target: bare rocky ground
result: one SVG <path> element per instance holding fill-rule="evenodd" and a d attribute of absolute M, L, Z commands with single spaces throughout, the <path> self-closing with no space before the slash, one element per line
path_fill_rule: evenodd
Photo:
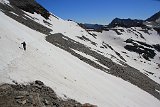
<path fill-rule="evenodd" d="M 89 104 L 81 104 L 75 100 L 66 98 L 65 100 L 61 98 L 58 97 L 52 89 L 44 85 L 43 82 L 39 81 L 36 81 L 27 85 L 17 84 L 16 85 L 10 84 L 4 84 L 0 86 L 0 107 L 96 107 L 96 106 Z"/>

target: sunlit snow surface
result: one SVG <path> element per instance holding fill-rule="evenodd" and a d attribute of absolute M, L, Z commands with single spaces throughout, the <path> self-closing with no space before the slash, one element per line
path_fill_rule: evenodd
<path fill-rule="evenodd" d="M 13 80 L 22 83 L 26 84 L 35 80 L 39 80 L 43 81 L 46 85 L 51 87 L 60 97 L 64 98 L 64 96 L 74 99 L 82 103 L 86 103 L 87 102 L 93 104 L 98 105 L 98 107 L 160 107 L 160 101 L 151 95 L 126 81 L 116 77 L 103 72 L 91 66 L 75 57 L 69 53 L 49 43 L 45 39 L 46 35 L 42 34 L 31 29 L 19 23 L 8 17 L 0 11 L 0 83 L 12 83 Z M 154 73 L 154 75 L 149 75 L 149 77 L 159 83 L 160 81 L 158 78 L 160 75 L 159 69 L 156 69 L 157 67 L 156 63 L 160 63 L 159 58 L 160 54 L 156 51 L 157 55 L 151 62 L 143 63 L 147 60 L 142 59 L 138 59 L 139 56 L 135 53 L 129 52 L 124 49 L 125 44 L 126 43 L 122 42 L 131 37 L 136 40 L 140 40 L 146 42 L 150 44 L 160 44 L 160 38 L 155 31 L 150 31 L 153 35 L 142 34 L 145 35 L 146 40 L 141 40 L 141 38 L 136 38 L 134 34 L 129 33 L 125 33 L 122 35 L 118 35 L 113 31 L 105 31 L 101 33 L 95 32 L 89 32 L 96 34 L 96 39 L 86 31 L 80 27 L 79 27 L 77 23 L 70 21 L 65 21 L 59 18 L 52 16 L 47 20 L 38 14 L 31 14 L 26 12 L 30 17 L 33 20 L 49 28 L 53 29 L 52 34 L 57 33 L 61 33 L 68 37 L 85 45 L 89 47 L 93 50 L 98 50 L 102 52 L 101 54 L 111 59 L 118 64 L 121 59 L 110 49 L 104 49 L 100 48 L 104 42 L 112 46 L 114 50 L 118 52 L 126 59 L 126 63 L 138 69 L 142 72 L 149 71 Z M 81 55 L 99 64 L 94 57 L 88 55 L 84 53 L 74 50 L 76 53 Z M 83 41 L 76 37 L 84 36 L 88 38 L 94 42 L 98 44 L 95 46 L 88 41 Z M 25 41 L 27 45 L 27 51 L 25 52 L 22 48 L 21 42 Z M 9 5 L 8 0 L 0 0 L 1 3 Z M 126 57 L 126 55 L 122 54 L 122 50 L 123 51 L 127 52 L 130 57 Z M 48 22 L 53 26 L 49 26 L 44 23 L 43 20 Z M 115 55 L 114 59 L 111 55 Z M 133 60 L 137 57 L 137 61 Z M 126 31 L 127 29 L 122 28 Z M 160 90 L 155 90 L 158 92 Z"/>
<path fill-rule="evenodd" d="M 0 0 L 0 4 L 1 3 L 5 4 L 10 5 L 10 2 L 7 0 Z"/>
<path fill-rule="evenodd" d="M 91 47 L 92 50 L 102 53 L 99 53 L 109 58 L 114 62 L 121 65 L 120 60 L 124 62 L 120 57 L 116 55 L 116 53 L 112 50 L 111 49 L 99 48 L 102 46 L 103 42 L 109 44 L 115 51 L 120 53 L 123 58 L 125 59 L 127 64 L 137 69 L 141 72 L 145 74 L 150 78 L 160 84 L 160 67 L 158 67 L 158 64 L 160 64 L 160 53 L 156 51 L 156 56 L 150 61 L 148 61 L 143 58 L 139 54 L 132 52 L 128 51 L 123 47 L 127 44 L 123 41 L 125 41 L 130 38 L 138 41 L 144 42 L 150 45 L 156 44 L 160 44 L 160 37 L 155 30 L 149 30 L 148 33 L 144 33 L 142 28 L 138 27 L 126 28 L 118 27 L 114 29 L 121 29 L 125 31 L 120 35 L 119 35 L 114 31 L 112 30 L 100 32 L 90 31 L 91 34 L 95 34 L 98 36 L 94 37 L 88 33 L 85 29 L 83 29 L 76 23 L 72 21 L 66 21 L 56 17 L 52 16 L 49 19 L 49 20 L 44 19 L 43 17 L 36 13 L 32 14 L 26 12 L 26 14 L 27 14 L 35 19 L 35 21 L 49 28 L 53 29 L 52 34 L 57 33 L 61 33 L 66 36 L 85 45 L 89 47 Z M 77 37 L 81 37 L 84 36 L 93 42 L 97 43 L 96 44 L 96 46 L 92 44 L 90 43 L 92 42 L 82 40 Z M 44 23 L 43 20 L 44 20 L 50 23 L 53 26 L 49 26 Z M 140 34 L 142 34 L 145 39 L 141 38 Z M 153 75 L 148 73 L 149 72 L 153 73 Z M 128 53 L 126 54 L 122 53 L 124 52 Z"/>
<path fill-rule="evenodd" d="M 26 83 L 31 82 L 38 79 L 44 82 L 48 86 L 54 89 L 58 95 L 62 97 L 65 95 L 70 98 L 72 98 L 83 103 L 88 102 L 99 106 L 100 107 L 108 107 L 106 106 L 113 107 L 159 107 L 160 101 L 153 97 L 153 96 L 131 84 L 121 79 L 108 74 L 94 68 L 83 62 L 77 58 L 66 52 L 54 46 L 46 41 L 45 38 L 46 35 L 39 33 L 21 24 L 6 16 L 1 12 L 0 13 L 0 50 L 1 48 L 0 57 L 0 83 L 12 83 L 12 79 L 20 83 Z M 20 43 L 26 41 L 27 45 L 27 49 L 26 53 L 22 48 Z M 73 24 L 68 27 L 66 23 L 66 28 L 75 26 L 79 29 L 79 27 Z M 62 22 L 63 24 L 68 22 Z"/>

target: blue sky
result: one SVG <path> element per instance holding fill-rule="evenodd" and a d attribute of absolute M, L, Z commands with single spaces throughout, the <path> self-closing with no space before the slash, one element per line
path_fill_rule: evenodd
<path fill-rule="evenodd" d="M 159 11 L 160 11 L 160 0 L 35 0 L 43 6 L 48 10 L 59 17 L 60 17 L 63 19 L 71 19 L 77 22 L 88 23 L 106 24 L 110 23 L 113 19 L 117 17 L 120 18 L 124 18 L 141 19 L 145 19 L 149 17 Z"/>

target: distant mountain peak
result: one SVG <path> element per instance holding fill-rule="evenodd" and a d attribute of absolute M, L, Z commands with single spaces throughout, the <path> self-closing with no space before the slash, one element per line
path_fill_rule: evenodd
<path fill-rule="evenodd" d="M 160 11 L 154 14 L 154 15 L 147 19 L 146 20 L 144 24 L 149 27 L 154 28 L 160 35 Z"/>
<path fill-rule="evenodd" d="M 126 28 L 131 27 L 139 27 L 143 26 L 143 20 L 133 19 L 129 19 L 131 18 L 125 19 L 115 18 L 109 25 L 109 27 L 117 27 L 115 26 L 124 27 L 128 27 Z"/>
<path fill-rule="evenodd" d="M 160 19 L 160 11 L 158 12 L 146 20 L 147 21 L 158 21 L 156 20 Z"/>

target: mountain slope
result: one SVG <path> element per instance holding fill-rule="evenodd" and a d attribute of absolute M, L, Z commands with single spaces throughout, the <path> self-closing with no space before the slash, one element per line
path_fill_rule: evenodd
<path fill-rule="evenodd" d="M 65 98 L 65 96 L 74 99 L 83 103 L 88 102 L 99 106 L 100 107 L 108 107 L 106 106 L 115 107 L 124 107 L 131 106 L 144 107 L 148 106 L 153 107 L 159 107 L 160 103 L 159 98 L 159 85 L 141 73 L 137 70 L 133 68 L 128 65 L 129 64 L 131 65 L 133 61 L 129 62 L 130 59 L 125 57 L 120 51 L 120 49 L 125 49 L 121 46 L 124 46 L 123 39 L 118 36 L 114 30 L 109 31 L 110 36 L 108 40 L 96 32 L 88 32 L 80 27 L 77 23 L 70 21 L 65 21 L 52 15 L 50 16 L 48 20 L 36 13 L 33 14 L 23 11 L 22 18 L 27 19 L 26 23 L 32 20 L 33 23 L 25 24 L 23 26 L 21 19 L 14 20 L 8 16 L 14 15 L 18 10 L 10 12 L 2 8 L 7 6 L 1 3 L 0 20 L 0 47 L 1 51 L 0 56 L 0 83 L 11 83 L 15 81 L 19 83 L 26 83 L 34 81 L 39 80 L 43 81 L 46 85 L 51 87 L 61 97 Z M 23 51 L 20 43 L 26 40 L 27 46 L 27 52 Z M 160 38 L 156 34 L 155 37 L 154 45 L 159 43 L 158 39 Z M 114 36 L 121 39 L 115 42 L 111 39 L 114 39 Z M 144 83 L 143 86 L 145 87 L 140 87 L 141 84 L 138 85 L 138 81 Z M 33 24 L 41 25 L 39 26 L 37 31 Z M 131 36 L 136 38 L 134 32 Z M 118 48 L 116 48 L 117 44 L 115 43 L 120 43 Z M 16 16 L 21 17 L 19 13 L 17 13 Z M 126 41 L 128 35 L 124 36 Z M 106 46 L 109 49 L 101 48 Z M 123 72 L 128 75 L 123 75 L 122 71 Z M 50 43 L 54 40 L 53 44 Z M 154 30 L 152 33 L 156 33 Z M 45 40 L 49 39 L 48 42 Z M 118 57 L 121 55 L 123 57 Z M 8 5 L 10 9 L 10 5 Z M 120 54 L 119 56 L 118 51 Z M 142 60 L 146 61 L 145 59 Z M 135 73 L 137 76 L 136 78 Z M 155 97 L 151 96 L 154 95 Z"/>
<path fill-rule="evenodd" d="M 2 22 L 1 25 L 5 24 L 9 27 L 1 28 L 1 32 L 3 31 L 4 34 L 1 33 L 1 49 L 3 53 L 1 53 L 1 83 L 8 82 L 12 82 L 12 80 L 16 80 L 18 83 L 22 83 L 29 82 L 36 80 L 41 80 L 47 85 L 53 88 L 59 96 L 63 97 L 63 94 L 67 95 L 69 98 L 73 98 L 83 103 L 88 102 L 95 104 L 101 107 L 108 106 L 108 105 L 113 106 L 126 106 L 129 104 L 125 103 L 120 103 L 120 98 L 123 102 L 123 96 L 125 96 L 125 99 L 128 100 L 130 99 L 130 105 L 138 104 L 136 106 L 141 106 L 154 105 L 155 107 L 159 105 L 159 101 L 154 98 L 145 92 L 130 84 L 120 79 L 107 74 L 100 71 L 88 65 L 66 52 L 48 43 L 44 39 L 45 35 L 41 34 L 30 29 L 22 25 L 21 25 L 5 16 L 1 12 L 1 18 Z M 27 44 L 27 51 L 25 52 L 21 49 L 18 48 L 21 41 L 26 40 Z M 147 97 L 147 101 L 149 98 L 151 102 L 147 103 L 143 97 Z M 130 91 L 134 91 L 134 95 L 129 96 Z M 134 98 L 138 96 L 144 96 L 137 100 Z M 137 102 L 141 100 L 142 105 Z M 120 89 L 116 90 L 118 86 Z M 13 31 L 11 32 L 5 32 L 8 31 Z M 16 34 L 20 31 L 21 33 Z M 15 28 L 14 29 L 9 28 Z M 96 82 L 95 80 L 96 77 Z"/>
<path fill-rule="evenodd" d="M 147 21 L 151 22 L 152 21 L 158 22 L 158 21 L 160 18 L 160 11 L 158 12 L 146 20 Z"/>
<path fill-rule="evenodd" d="M 153 28 L 160 34 L 160 11 L 158 12 L 149 18 L 147 19 L 146 20 L 144 23 L 146 26 Z"/>

